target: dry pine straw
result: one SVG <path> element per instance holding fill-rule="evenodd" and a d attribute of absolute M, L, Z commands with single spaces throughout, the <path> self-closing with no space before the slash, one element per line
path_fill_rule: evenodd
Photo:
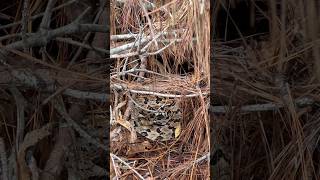
<path fill-rule="evenodd" d="M 186 30 L 180 38 L 182 43 L 177 43 L 160 52 L 165 65 L 170 58 L 175 59 L 177 64 L 182 63 L 184 58 L 189 58 L 190 61 L 196 61 L 195 75 L 182 77 L 178 75 L 173 77 L 163 73 L 164 67 L 157 64 L 144 64 L 148 71 L 140 67 L 138 69 L 144 70 L 145 74 L 152 74 L 156 77 L 161 72 L 161 78 L 144 78 L 144 83 L 139 83 L 132 81 L 118 79 L 116 74 L 120 74 L 120 70 L 126 60 L 129 64 L 134 61 L 132 56 L 128 57 L 119 58 L 112 72 L 114 76 L 111 77 L 111 87 L 119 93 L 116 97 L 121 97 L 126 92 L 145 94 L 156 94 L 162 96 L 166 96 L 179 97 L 187 107 L 182 133 L 177 141 L 167 142 L 151 142 L 140 137 L 134 144 L 129 142 L 130 136 L 130 132 L 118 126 L 112 127 L 111 132 L 119 135 L 111 143 L 111 152 L 118 157 L 125 161 L 129 165 L 125 165 L 115 159 L 111 164 L 113 170 L 114 176 L 118 175 L 123 179 L 127 179 L 134 176 L 138 179 L 138 172 L 145 177 L 163 179 L 166 177 L 170 178 L 187 179 L 192 176 L 196 179 L 208 179 L 209 171 L 208 161 L 205 161 L 209 151 L 208 118 L 208 110 L 207 106 L 209 90 L 209 85 L 201 89 L 197 85 L 201 80 L 199 77 L 208 79 L 208 77 L 201 77 L 199 71 L 202 68 L 208 71 L 209 67 L 204 67 L 207 63 L 201 63 L 205 58 L 199 49 L 210 45 L 204 43 L 200 44 L 196 47 L 189 46 L 193 43 L 192 36 L 197 31 L 194 24 L 200 22 L 203 18 L 198 18 L 200 9 L 199 1 L 180 1 L 164 1 L 165 5 L 156 9 L 148 13 L 153 23 L 151 26 L 147 19 L 143 28 L 143 33 L 151 37 L 163 32 L 165 33 L 174 30 Z M 139 30 L 140 20 L 135 18 L 145 15 L 145 10 L 139 6 L 139 1 L 127 1 L 122 8 L 115 8 L 115 2 L 112 7 L 111 34 L 115 35 L 116 29 L 121 30 L 116 35 L 127 34 L 126 29 L 132 29 Z M 113 48 L 134 42 L 132 41 L 113 41 L 111 44 Z M 119 57 L 124 54 L 133 55 L 138 47 L 134 47 L 131 52 L 127 49 L 123 52 L 118 52 Z M 136 70 L 132 70 L 133 66 L 127 65 L 125 74 L 139 72 Z M 154 45 L 149 48 L 151 52 L 155 52 L 163 47 Z M 115 107 L 123 102 L 115 99 L 111 107 Z M 155 62 L 153 57 L 148 59 L 148 63 Z M 198 41 L 205 42 L 210 42 L 203 39 L 198 37 Z M 126 106 L 124 106 L 120 109 L 125 112 Z M 176 71 L 171 69 L 173 74 Z M 209 72 L 204 72 L 204 74 L 209 74 Z M 116 98 L 114 93 L 112 98 Z M 129 99 L 124 96 L 124 100 Z M 143 44 L 140 48 L 144 48 Z M 161 44 L 159 40 L 158 45 Z"/>
<path fill-rule="evenodd" d="M 140 139 L 133 143 L 129 143 L 127 140 L 129 139 L 130 133 L 121 134 L 118 142 L 111 142 L 111 152 L 117 152 L 118 156 L 126 157 L 127 162 L 136 161 L 135 169 L 142 174 L 144 174 L 148 172 L 154 176 L 163 176 L 167 175 L 172 177 L 179 176 L 182 172 L 186 170 L 186 167 L 190 168 L 189 172 L 195 167 L 189 165 L 195 160 L 204 155 L 208 150 L 208 133 L 204 133 L 206 128 L 206 121 L 203 120 L 208 118 L 207 106 L 202 104 L 201 104 L 199 93 L 194 97 L 190 99 L 185 102 L 188 109 L 184 110 L 186 114 L 184 126 L 178 140 L 170 143 L 151 142 Z M 175 84 L 180 89 L 175 91 L 183 92 L 187 88 L 179 87 L 179 83 L 172 81 L 159 82 L 157 84 L 157 90 L 161 89 L 163 92 L 173 91 L 174 87 L 165 86 L 165 84 Z M 131 84 L 130 88 L 141 89 L 148 89 L 148 87 L 135 84 Z M 124 169 L 122 176 L 124 179 L 129 174 L 133 175 L 132 171 L 127 172 Z M 195 91 L 198 89 L 191 87 L 189 91 Z M 182 84 L 186 84 L 191 83 L 184 80 Z M 208 102 L 208 98 L 204 98 L 204 102 Z M 202 168 L 209 167 L 205 165 L 201 165 Z M 197 171 L 201 167 L 195 166 Z M 201 163 L 197 161 L 197 164 L 206 163 L 201 161 Z M 194 113 L 198 117 L 192 117 Z M 183 95 L 180 100 L 184 100 Z M 152 83 L 151 87 L 154 87 Z M 150 92 L 149 90 L 144 92 Z"/>

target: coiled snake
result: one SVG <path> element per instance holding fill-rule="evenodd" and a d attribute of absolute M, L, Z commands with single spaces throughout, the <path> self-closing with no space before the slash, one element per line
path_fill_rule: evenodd
<path fill-rule="evenodd" d="M 135 94 L 133 106 L 131 113 L 131 118 L 133 125 L 134 129 L 141 135 L 149 139 L 154 141 L 158 140 L 161 141 L 165 141 L 173 139 L 180 134 L 177 131 L 179 131 L 181 127 L 182 110 L 180 108 L 179 103 L 177 98 L 166 97 L 162 97 L 154 95 Z"/>

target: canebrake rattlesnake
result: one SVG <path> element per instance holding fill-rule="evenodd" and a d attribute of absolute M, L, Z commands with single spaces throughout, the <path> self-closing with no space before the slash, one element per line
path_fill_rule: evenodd
<path fill-rule="evenodd" d="M 136 94 L 133 100 L 134 101 L 132 110 L 131 111 L 131 121 L 136 132 L 145 137 L 151 140 L 156 141 L 156 140 L 163 141 L 171 140 L 178 136 L 180 132 L 181 124 L 182 112 L 177 98 L 169 97 L 164 97 L 153 95 Z"/>

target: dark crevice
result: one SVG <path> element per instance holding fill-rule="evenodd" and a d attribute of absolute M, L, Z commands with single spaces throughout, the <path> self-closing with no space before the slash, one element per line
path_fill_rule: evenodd
<path fill-rule="evenodd" d="M 260 36 L 269 32 L 269 24 L 268 20 L 265 16 L 268 10 L 267 6 L 268 6 L 266 2 L 254 2 L 255 4 L 251 2 L 245 1 L 241 1 L 233 7 L 227 4 L 219 4 L 217 10 L 218 10 L 217 14 L 215 30 L 215 38 L 224 41 L 228 41 L 237 39 L 241 38 L 241 36 L 245 37 L 249 36 L 256 35 L 255 38 L 258 38 Z"/>

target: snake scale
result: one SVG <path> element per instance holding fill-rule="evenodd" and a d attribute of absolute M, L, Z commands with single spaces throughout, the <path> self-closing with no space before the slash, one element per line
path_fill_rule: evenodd
<path fill-rule="evenodd" d="M 181 123 L 182 113 L 179 103 L 176 98 L 166 97 L 162 97 L 154 95 L 147 95 L 137 94 L 134 98 L 134 104 L 132 109 L 131 116 L 133 126 L 137 133 L 153 141 L 165 141 L 174 139 L 177 135 L 177 128 L 181 127 Z"/>

